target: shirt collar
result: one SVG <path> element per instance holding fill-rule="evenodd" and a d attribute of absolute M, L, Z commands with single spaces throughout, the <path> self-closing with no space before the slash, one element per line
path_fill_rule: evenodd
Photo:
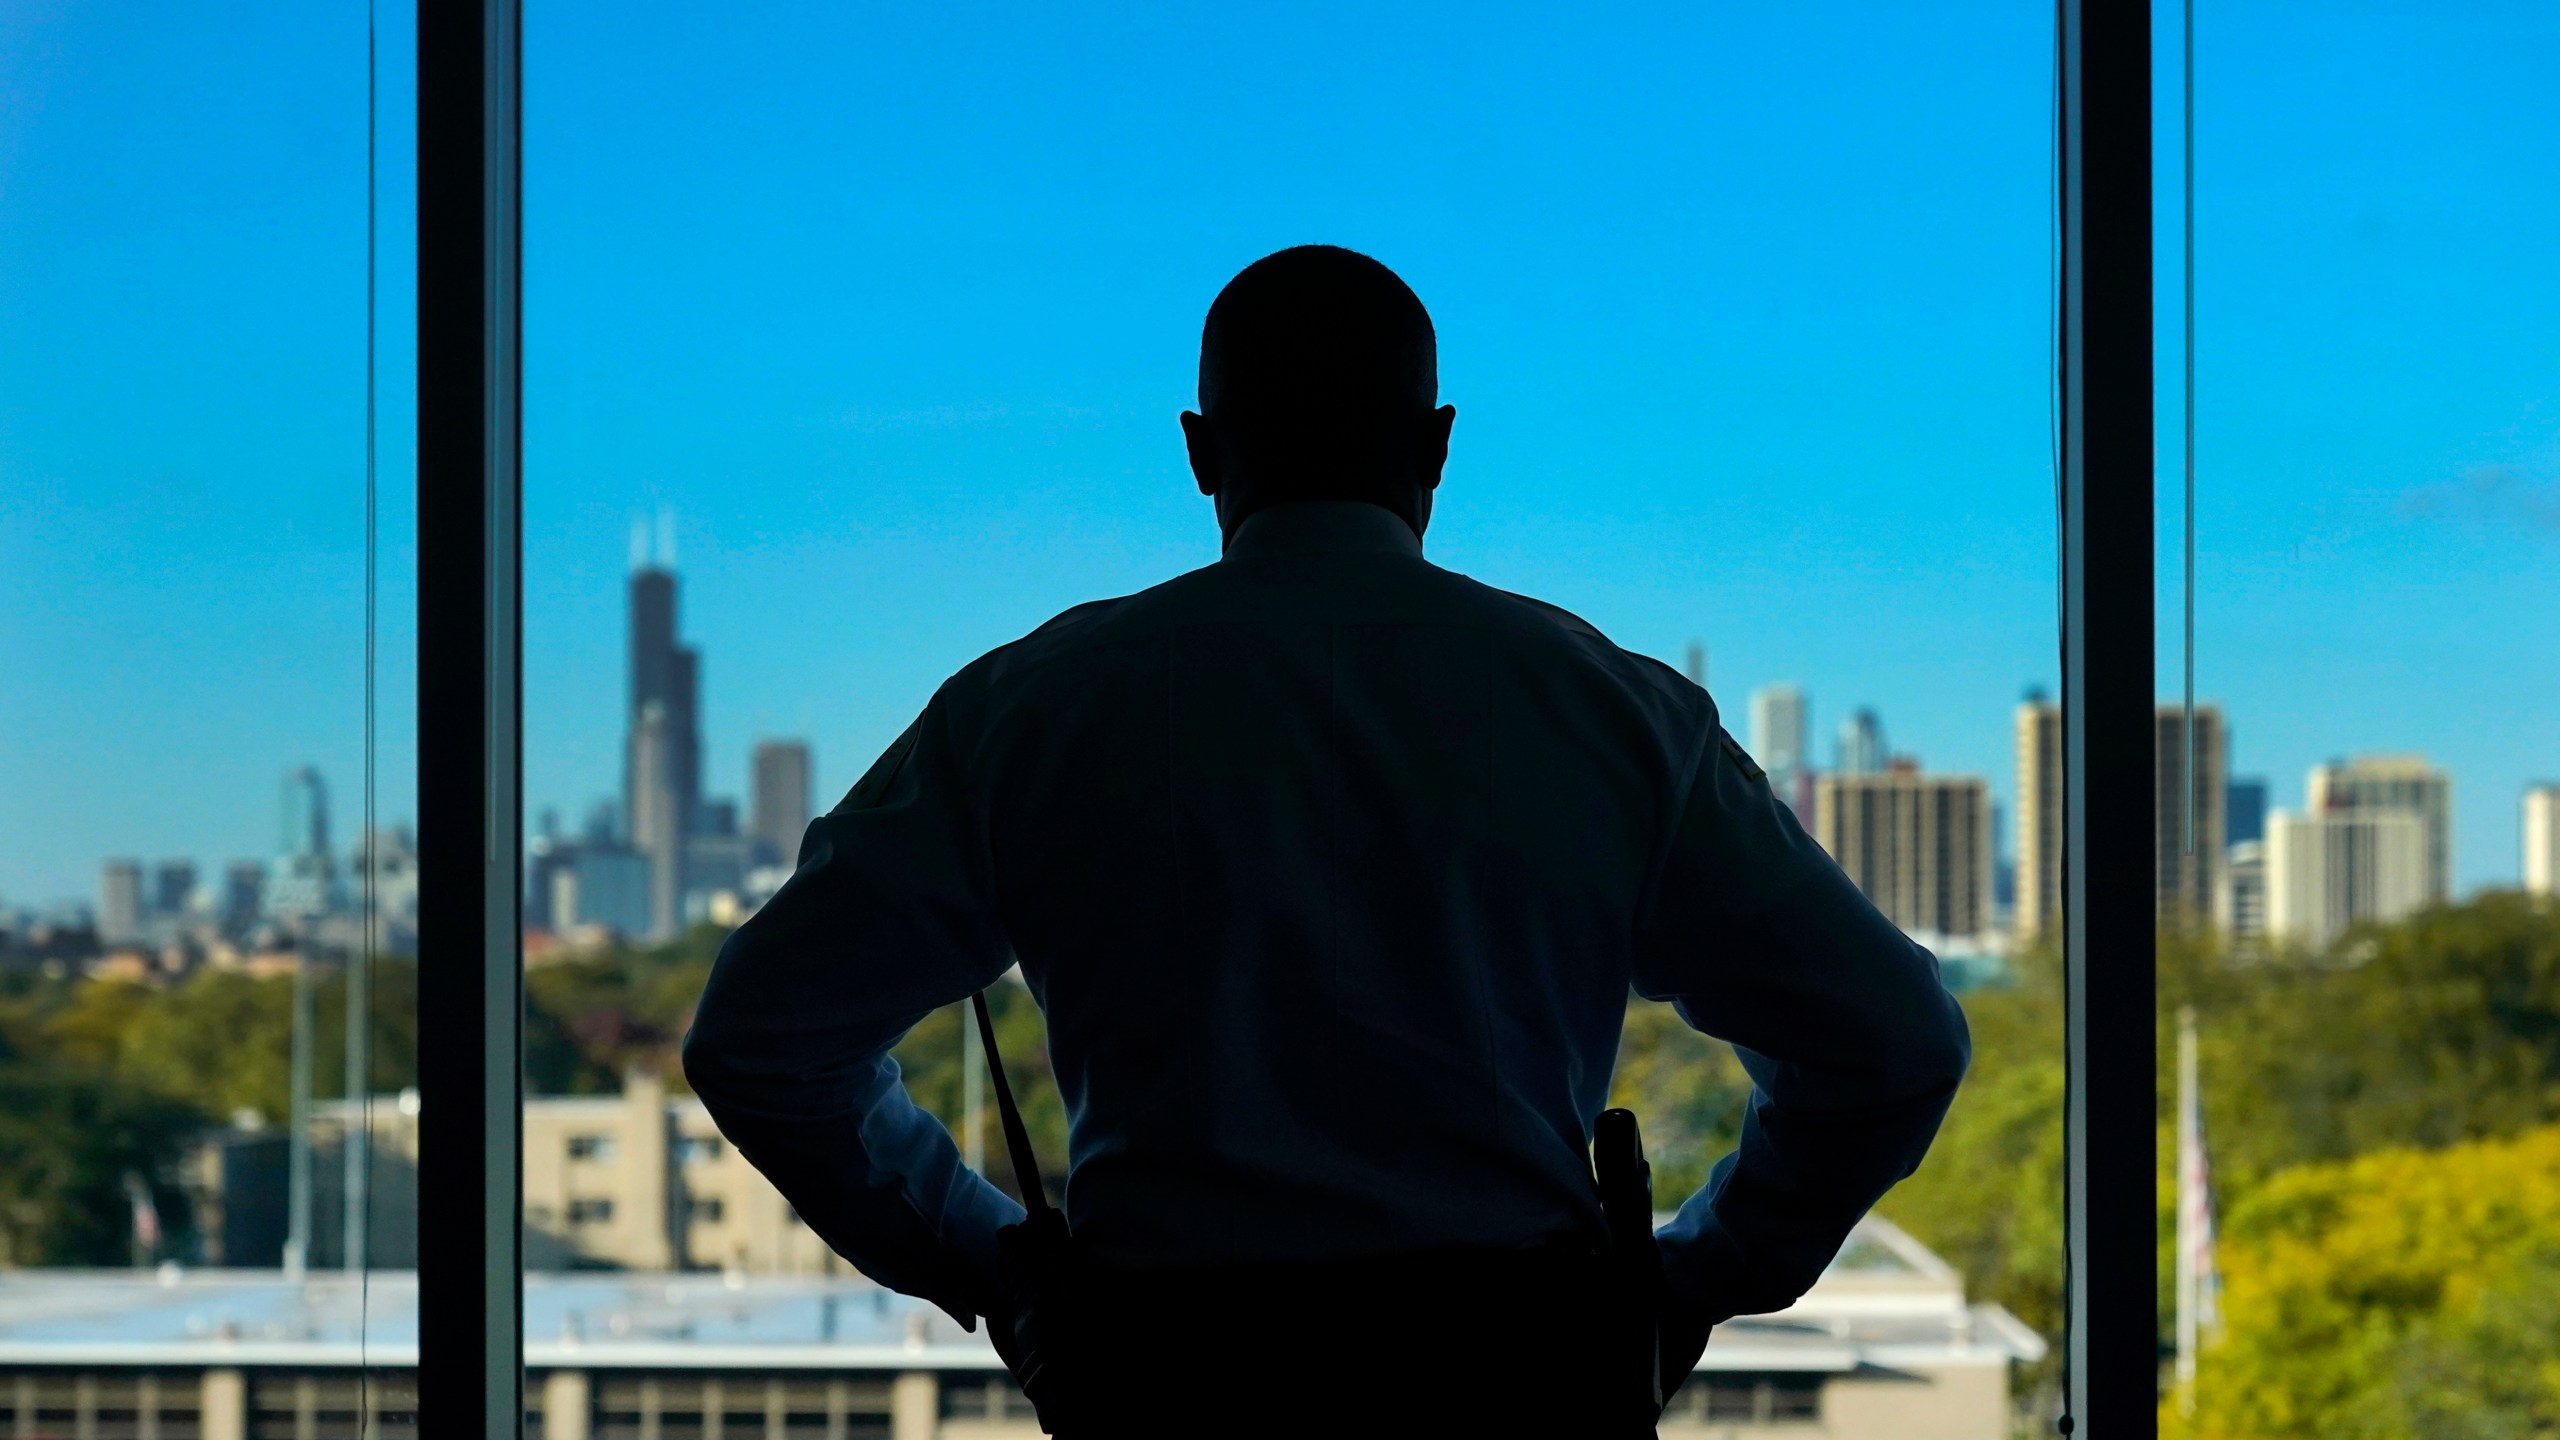
<path fill-rule="evenodd" d="M 1418 558 L 1423 554 L 1421 540 L 1401 517 L 1381 506 L 1357 501 L 1302 501 L 1270 505 L 1248 516 L 1238 527 L 1225 552 L 1227 559 L 1271 554 L 1367 552 L 1392 553 Z"/>

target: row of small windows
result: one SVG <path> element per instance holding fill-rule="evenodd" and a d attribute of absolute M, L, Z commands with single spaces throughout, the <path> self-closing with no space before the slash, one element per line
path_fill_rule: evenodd
<path fill-rule="evenodd" d="M 616 1138 L 609 1134 L 571 1134 L 566 1143 L 567 1158 L 574 1161 L 603 1162 L 612 1160 L 617 1152 Z M 718 1136 L 681 1136 L 673 1144 L 674 1160 L 681 1165 L 705 1164 L 718 1160 L 723 1152 L 723 1143 Z"/>
<path fill-rule="evenodd" d="M 566 1212 L 566 1222 L 572 1225 L 609 1224 L 615 1215 L 614 1200 L 603 1197 L 570 1199 Z M 689 1200 L 686 1204 L 687 1217 L 694 1223 L 718 1224 L 725 1219 L 725 1201 L 714 1197 Z M 550 1223 L 553 1213 L 549 1206 L 527 1206 L 527 1219 L 537 1224 Z"/>

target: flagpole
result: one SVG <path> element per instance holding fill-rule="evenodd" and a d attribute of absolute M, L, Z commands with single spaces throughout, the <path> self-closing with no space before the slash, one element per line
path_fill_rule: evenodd
<path fill-rule="evenodd" d="M 2180 1006 L 2177 1019 L 2177 1154 L 2175 1276 L 2175 1374 L 2177 1402 L 2181 1416 L 2192 1416 L 2199 1333 L 2205 1214 L 2204 1208 L 2195 1017 L 2193 1006 Z"/>

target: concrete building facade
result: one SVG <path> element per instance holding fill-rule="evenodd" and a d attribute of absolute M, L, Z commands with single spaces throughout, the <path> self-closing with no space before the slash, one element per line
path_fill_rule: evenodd
<path fill-rule="evenodd" d="M 2223 891 L 2228 793 L 2228 736 L 2219 707 L 2201 704 L 2194 708 L 2193 775 L 2188 770 L 2189 747 L 2184 706 L 2158 706 L 2155 711 L 2155 822 L 2157 914 L 2164 928 L 2207 925 L 2228 906 Z"/>
<path fill-rule="evenodd" d="M 1817 778 L 1814 787 L 1814 837 L 1879 908 L 1904 931 L 1951 937 L 1980 936 L 1991 927 L 1993 875 L 1992 830 L 1988 785 L 1982 778 L 1926 776 L 1912 767 L 1871 775 L 1829 774 Z"/>
<path fill-rule="evenodd" d="M 2314 767 L 2309 776 L 2306 810 L 2315 815 L 2349 817 L 2398 812 L 2416 815 L 2422 826 L 2424 901 L 2444 901 L 2452 896 L 2452 789 L 2449 775 L 2416 755 L 2367 755 Z"/>
<path fill-rule="evenodd" d="M 2063 785 L 2060 710 L 2040 692 L 2032 692 L 2015 712 L 2017 775 L 2015 827 L 2015 876 L 2014 929 L 2021 938 L 2031 939 L 2059 926 L 2061 915 L 2062 791 Z"/>
<path fill-rule="evenodd" d="M 2560 783 L 2532 785 L 2525 793 L 2522 804 L 2522 881 L 2527 893 L 2549 896 L 2560 895 Z"/>
<path fill-rule="evenodd" d="M 2408 810 L 2378 810 L 2365 813 L 2270 814 L 2265 843 L 2266 932 L 2270 938 L 2311 946 L 2327 945 L 2356 922 L 2394 920 L 2428 903 L 2427 828 L 2421 815 Z"/>

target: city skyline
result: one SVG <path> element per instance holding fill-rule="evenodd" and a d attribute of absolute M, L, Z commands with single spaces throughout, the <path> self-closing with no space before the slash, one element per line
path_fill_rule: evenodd
<path fill-rule="evenodd" d="M 1607 24 L 1517 28 L 1415 12 L 1353 46 L 1321 19 L 1268 71 L 1226 64 L 1232 21 L 1158 28 L 1117 13 L 1022 18 L 989 47 L 932 14 L 823 13 L 704 27 L 667 14 L 602 31 L 572 10 L 527 17 L 526 786 L 536 810 L 612 790 L 621 767 L 620 522 L 667 505 L 684 514 L 695 629 L 720 654 L 705 783 L 736 794 L 754 736 L 811 736 L 820 792 L 839 795 L 956 668 L 1079 601 L 1140 588 L 1217 553 L 1176 433 L 1206 299 L 1246 259 L 1309 238 L 1361 245 L 1407 272 L 1441 324 L 1443 393 L 1461 412 L 1430 551 L 1442 564 L 1561 605 L 1674 668 L 1699 636 L 1732 725 L 1751 688 L 1790 678 L 1821 698 L 1817 752 L 1851 704 L 1878 704 L 1902 747 L 2009 789 L 2006 702 L 2055 674 L 2049 412 L 2049 16 L 1985 5 L 1896 15 L 1820 7 L 1718 17 L 1673 14 L 1632 58 Z M 105 3 L 16 9 L 0 27 L 0 85 L 45 101 L 0 158 L 0 384 L 14 399 L 0 460 L 0 744 L 14 787 L 0 814 L 0 902 L 85 896 L 105 853 L 263 854 L 263 790 L 291 763 L 316 763 L 351 795 L 362 771 L 363 24 L 356 13 L 141 13 Z M 2272 10 L 2220 13 L 2200 52 L 2198 684 L 2234 717 L 2232 770 L 2275 777 L 2274 806 L 2300 805 L 2306 769 L 2342 750 L 2422 751 L 2461 778 L 2456 886 L 2517 878 L 2521 787 L 2560 770 L 2560 618 L 2550 607 L 2560 277 L 2533 246 L 2560 211 L 2560 134 L 2539 122 L 2560 15 L 2492 4 L 2456 13 L 2343 13 L 2310 52 Z M 379 814 L 414 815 L 406 39 L 383 33 Z M 2177 386 L 2163 366 L 2161 533 L 2176 535 Z M 1097 86 L 1077 56 L 1137 56 L 1147 85 Z M 2175 545 L 2161 546 L 2162 638 L 2177 634 Z M 717 103 L 723 126 L 686 127 L 687 106 Z M 1405 64 L 1464 35 L 1456 64 Z"/>

